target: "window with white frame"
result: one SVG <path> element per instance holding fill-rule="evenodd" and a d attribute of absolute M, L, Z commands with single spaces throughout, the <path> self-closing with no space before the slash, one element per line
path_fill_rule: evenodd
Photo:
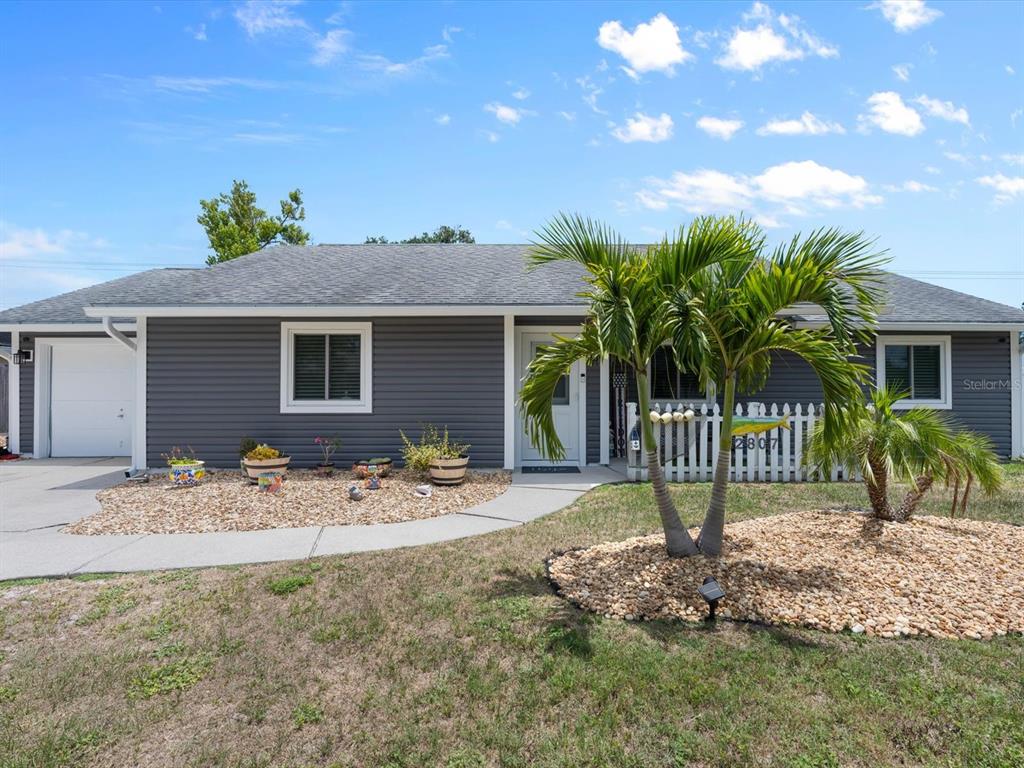
<path fill-rule="evenodd" d="M 877 385 L 908 393 L 907 397 L 897 403 L 897 407 L 908 407 L 923 406 L 941 409 L 952 408 L 950 336 L 879 336 L 877 344 Z"/>
<path fill-rule="evenodd" d="M 372 342 L 371 323 L 284 322 L 281 326 L 281 413 L 372 413 Z"/>
<path fill-rule="evenodd" d="M 709 399 L 709 395 L 701 386 L 697 376 L 689 372 L 679 370 L 670 346 L 665 345 L 658 348 L 652 358 L 649 371 L 650 389 L 651 400 L 655 402 L 682 402 L 703 401 Z"/>

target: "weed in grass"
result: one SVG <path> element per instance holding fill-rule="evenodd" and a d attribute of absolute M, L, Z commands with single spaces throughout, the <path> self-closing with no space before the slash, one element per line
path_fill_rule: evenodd
<path fill-rule="evenodd" d="M 294 575 L 282 577 L 275 579 L 269 579 L 266 583 L 266 588 L 270 593 L 281 596 L 291 594 L 306 586 L 313 584 L 314 580 L 313 576 L 309 575 Z"/>
<path fill-rule="evenodd" d="M 14 762 L 4 762 L 3 765 L 15 768 L 61 768 L 82 765 L 108 738 L 102 730 L 87 728 L 73 721 L 55 727 L 51 727 L 36 739 L 34 743 L 23 752 L 15 756 Z M 0 760 L 4 754 L 0 752 Z"/>
<path fill-rule="evenodd" d="M 296 728 L 301 728 L 306 725 L 320 723 L 324 717 L 324 710 L 318 705 L 311 702 L 302 702 L 293 709 L 292 714 L 292 720 Z"/>
<path fill-rule="evenodd" d="M 182 658 L 161 665 L 150 667 L 134 678 L 129 685 L 129 696 L 133 698 L 148 698 L 161 694 L 187 690 L 197 683 L 205 674 L 213 663 L 208 656 L 201 654 Z"/>
<path fill-rule="evenodd" d="M 4 703 L 8 703 L 14 700 L 19 692 L 17 688 L 5 685 L 0 685 L 0 704 Z"/>
<path fill-rule="evenodd" d="M 157 659 L 163 659 L 182 655 L 186 648 L 185 644 L 181 642 L 175 642 L 161 646 L 152 652 L 152 656 Z"/>
<path fill-rule="evenodd" d="M 476 750 L 468 749 L 458 749 L 449 756 L 445 764 L 446 768 L 482 768 L 486 763 L 485 756 Z"/>
<path fill-rule="evenodd" d="M 71 580 L 77 582 L 89 582 L 103 580 L 109 580 L 119 578 L 125 574 L 109 572 L 111 573 L 87 573 L 77 574 L 71 577 Z"/>
<path fill-rule="evenodd" d="M 82 625 L 87 625 L 105 618 L 113 613 L 115 615 L 122 615 L 135 607 L 138 603 L 136 598 L 130 595 L 128 587 L 121 585 L 114 585 L 102 589 L 94 599 L 92 607 L 78 619 L 77 624 Z"/>
<path fill-rule="evenodd" d="M 27 578 L 20 578 L 4 580 L 0 580 L 0 590 L 5 590 L 11 588 L 18 587 L 33 586 L 41 584 L 48 580 L 44 578 L 31 577 Z"/>

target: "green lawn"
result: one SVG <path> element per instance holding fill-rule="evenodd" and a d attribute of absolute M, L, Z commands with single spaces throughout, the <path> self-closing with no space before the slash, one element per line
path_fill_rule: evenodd
<path fill-rule="evenodd" d="M 524 527 L 461 542 L 301 563 L 0 586 L 0 766 L 607 766 L 876 766 L 881 765 L 1024 766 L 1024 638 L 991 641 L 885 640 L 723 622 L 713 629 L 668 623 L 630 624 L 582 614 L 549 593 L 541 561 L 550 551 L 654 531 L 657 525 L 648 486 L 602 487 L 561 512 Z M 864 504 L 859 486 L 839 485 L 735 486 L 730 490 L 731 519 L 825 506 Z M 1016 466 L 1009 490 L 997 499 L 974 499 L 971 516 L 1024 524 L 1024 473 Z M 705 485 L 673 488 L 690 521 L 696 522 L 710 489 Z M 928 506 L 944 515 L 947 502 L 939 492 Z"/>

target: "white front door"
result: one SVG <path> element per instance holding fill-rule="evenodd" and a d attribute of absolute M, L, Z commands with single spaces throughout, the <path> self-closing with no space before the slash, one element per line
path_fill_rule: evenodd
<path fill-rule="evenodd" d="M 561 379 L 555 390 L 553 401 L 553 412 L 556 431 L 565 449 L 563 464 L 581 464 L 580 428 L 581 382 L 582 363 L 576 362 L 568 375 Z M 555 341 L 553 335 L 548 332 L 520 331 L 517 352 L 519 383 L 525 377 L 528 367 L 540 348 Z M 519 412 L 518 459 L 520 465 L 532 466 L 550 464 L 530 441 L 525 429 L 521 412 Z"/>
<path fill-rule="evenodd" d="M 50 365 L 50 456 L 57 457 L 130 456 L 134 403 L 135 362 L 133 353 L 114 341 L 53 341 Z"/>

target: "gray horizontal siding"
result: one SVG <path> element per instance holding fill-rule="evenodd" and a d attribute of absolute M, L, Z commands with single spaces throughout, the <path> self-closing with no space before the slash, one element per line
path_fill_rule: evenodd
<path fill-rule="evenodd" d="M 34 385 L 35 362 L 18 365 L 19 384 L 20 390 L 19 415 L 19 453 L 27 455 L 32 453 L 34 449 L 34 404 L 35 400 Z M 23 337 L 19 339 L 18 350 L 35 350 L 34 339 L 30 337 Z"/>
<path fill-rule="evenodd" d="M 335 460 L 342 465 L 377 454 L 400 458 L 400 429 L 417 436 L 422 422 L 448 425 L 452 437 L 470 443 L 473 465 L 499 467 L 503 462 L 503 320 L 499 317 L 373 318 L 373 414 L 280 414 L 280 318 L 207 319 L 150 319 L 148 326 L 147 388 L 148 392 L 147 435 L 148 464 L 161 465 L 160 455 L 174 445 L 189 445 L 212 466 L 237 466 L 239 441 L 245 436 L 271 444 L 292 456 L 295 466 L 309 466 L 319 461 L 319 450 L 312 441 L 316 435 L 339 435 L 343 444 Z"/>
<path fill-rule="evenodd" d="M 586 373 L 586 458 L 587 464 L 600 464 L 601 419 L 600 400 L 601 389 L 600 384 L 600 365 L 595 364 L 587 366 Z"/>

